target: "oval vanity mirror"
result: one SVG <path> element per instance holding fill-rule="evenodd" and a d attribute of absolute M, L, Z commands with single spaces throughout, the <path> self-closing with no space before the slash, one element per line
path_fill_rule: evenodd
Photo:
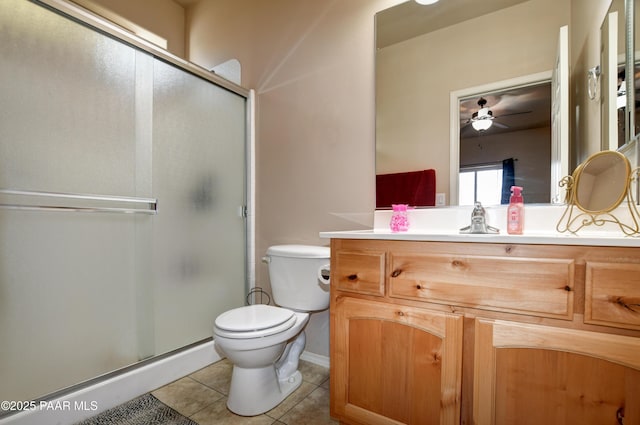
<path fill-rule="evenodd" d="M 640 236 L 640 215 L 631 188 L 632 183 L 638 181 L 639 169 L 632 170 L 628 158 L 619 151 L 603 151 L 591 155 L 587 160 L 577 167 L 573 174 L 562 179 L 560 185 L 566 187 L 568 196 L 565 210 L 558 222 L 556 228 L 560 233 L 569 232 L 575 234 L 580 230 L 603 231 L 607 232 L 621 230 L 626 236 Z"/>
<path fill-rule="evenodd" d="M 631 170 L 629 160 L 622 154 L 615 151 L 602 151 L 591 156 L 579 167 L 574 172 L 575 205 L 583 211 L 592 214 L 598 214 L 610 212 L 620 205 L 626 195 Z"/>

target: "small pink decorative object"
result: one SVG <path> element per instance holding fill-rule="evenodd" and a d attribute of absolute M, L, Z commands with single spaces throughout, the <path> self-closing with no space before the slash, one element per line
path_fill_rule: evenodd
<path fill-rule="evenodd" d="M 390 228 L 392 232 L 406 232 L 409 228 L 408 212 L 409 206 L 406 204 L 393 204 L 392 207 L 393 211 L 390 223 Z"/>

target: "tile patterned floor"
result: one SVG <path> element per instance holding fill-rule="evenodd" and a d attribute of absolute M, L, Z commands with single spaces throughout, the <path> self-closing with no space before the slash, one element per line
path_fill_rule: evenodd
<path fill-rule="evenodd" d="M 304 381 L 298 389 L 272 410 L 256 417 L 243 417 L 234 414 L 226 408 L 227 397 L 231 375 L 232 365 L 226 360 L 222 360 L 151 392 L 154 396 L 167 405 L 201 425 L 246 425 L 281 424 L 292 425 L 327 425 L 339 423 L 329 417 L 329 369 L 301 360 L 299 368 Z"/>

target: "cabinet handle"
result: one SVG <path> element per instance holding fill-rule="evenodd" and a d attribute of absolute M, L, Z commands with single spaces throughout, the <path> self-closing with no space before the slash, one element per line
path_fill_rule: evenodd
<path fill-rule="evenodd" d="M 395 270 L 391 273 L 391 277 L 393 277 L 394 278 L 399 276 L 402 272 L 402 270 L 401 269 L 397 269 Z"/>
<path fill-rule="evenodd" d="M 616 418 L 619 425 L 624 425 L 624 407 L 620 407 L 616 412 Z"/>
<path fill-rule="evenodd" d="M 357 274 L 352 274 L 347 276 L 347 279 L 351 281 L 356 281 L 358 278 Z"/>

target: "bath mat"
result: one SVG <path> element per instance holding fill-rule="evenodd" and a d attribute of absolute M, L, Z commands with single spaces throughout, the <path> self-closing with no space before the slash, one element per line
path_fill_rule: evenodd
<path fill-rule="evenodd" d="M 146 394 L 121 405 L 108 410 L 98 415 L 78 423 L 77 425 L 197 425 L 197 423 L 182 415 L 164 404 L 150 394 Z"/>

